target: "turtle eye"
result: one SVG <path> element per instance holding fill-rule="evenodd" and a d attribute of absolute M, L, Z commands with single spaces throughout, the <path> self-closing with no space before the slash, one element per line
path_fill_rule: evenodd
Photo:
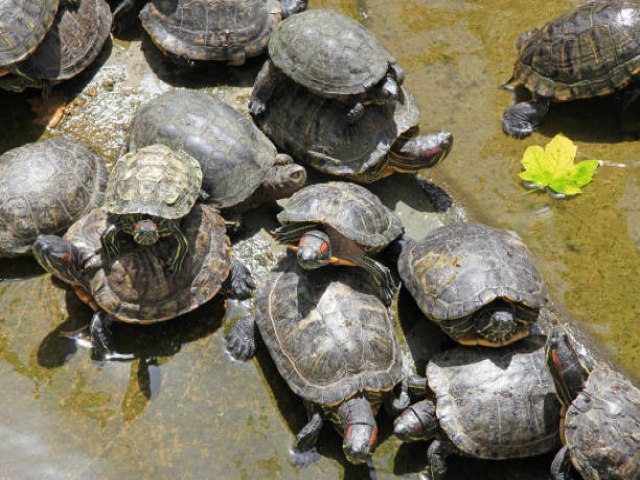
<path fill-rule="evenodd" d="M 69 262 L 70 258 L 70 254 L 68 253 L 64 253 L 60 254 L 54 255 L 63 262 Z"/>

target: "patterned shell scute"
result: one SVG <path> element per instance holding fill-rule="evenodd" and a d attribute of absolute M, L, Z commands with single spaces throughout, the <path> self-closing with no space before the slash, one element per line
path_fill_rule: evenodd
<path fill-rule="evenodd" d="M 31 246 L 38 234 L 57 234 L 64 231 L 89 210 L 101 205 L 104 201 L 104 190 L 106 186 L 108 175 L 104 160 L 82 144 L 65 138 L 58 138 L 29 144 L 10 150 L 0 156 L 0 257 L 31 254 Z"/>
<path fill-rule="evenodd" d="M 587 3 L 558 17 L 532 33 L 522 47 L 514 69 L 514 78 L 538 95 L 559 100 L 568 100 L 608 94 L 629 84 L 640 69 L 640 5 L 634 1 L 599 0 Z"/>
<path fill-rule="evenodd" d="M 215 209 L 206 205 L 196 204 L 187 217 L 182 220 L 181 228 L 187 239 L 189 252 L 182 268 L 178 274 L 166 272 L 165 261 L 171 257 L 174 244 L 170 239 L 162 239 L 153 245 L 142 248 L 133 244 L 123 247 L 108 269 L 101 268 L 89 273 L 90 294 L 101 308 L 122 321 L 133 323 L 151 323 L 170 319 L 193 310 L 214 297 L 229 274 L 231 262 L 231 249 L 224 225 L 224 219 L 218 215 Z M 96 255 L 102 255 L 100 237 L 107 224 L 108 213 L 105 208 L 95 209 L 69 229 L 65 237 L 79 248 L 85 255 L 87 260 Z"/>
<path fill-rule="evenodd" d="M 400 136 L 417 126 L 419 119 L 418 108 L 410 94 L 402 88 L 398 100 L 390 105 L 369 104 L 363 117 L 353 125 L 347 125 L 344 119 L 349 109 L 344 103 L 313 94 L 289 79 L 276 86 L 269 107 L 257 121 L 265 133 L 283 150 L 291 153 L 317 169 L 332 175 L 358 176 L 380 164 L 385 158 L 391 147 Z M 316 152 L 338 160 L 334 164 L 309 154 Z M 304 135 L 299 134 L 300 130 L 304 130 Z"/>
<path fill-rule="evenodd" d="M 295 193 L 289 200 L 284 210 L 276 216 L 282 225 L 298 222 L 314 222 L 330 226 L 346 237 L 371 250 L 381 249 L 403 233 L 403 226 L 398 216 L 383 204 L 377 196 L 362 186 L 348 182 L 329 182 L 307 186 Z"/>
<path fill-rule="evenodd" d="M 561 407 L 556 397 L 553 380 L 546 367 L 544 355 L 544 339 L 537 335 L 500 349 L 476 347 L 457 347 L 435 355 L 427 366 L 427 380 L 437 399 L 437 414 L 440 425 L 450 440 L 465 453 L 477 458 L 494 459 L 518 458 L 532 456 L 559 449 L 560 444 L 559 431 L 560 411 Z"/>
<path fill-rule="evenodd" d="M 36 79 L 63 80 L 70 78 L 82 71 L 93 62 L 100 52 L 111 31 L 111 25 L 112 17 L 109 5 L 103 0 L 80 0 L 79 8 L 62 6 L 59 10 L 53 25 L 36 51 L 23 62 L 16 66 L 19 71 L 31 78 Z"/>
<path fill-rule="evenodd" d="M 608 479 L 624 480 L 640 478 L 640 390 L 621 375 L 606 369 L 597 369 L 591 373 L 584 389 L 578 395 L 568 410 L 565 425 L 566 438 L 573 464 L 585 480 Z"/>
<path fill-rule="evenodd" d="M 376 291 L 367 278 L 350 269 L 337 269 L 327 268 L 310 271 L 301 270 L 294 258 L 287 258 L 272 272 L 256 299 L 256 321 L 263 339 L 281 375 L 296 394 L 309 401 L 328 406 L 338 403 L 360 392 L 375 394 L 391 390 L 402 378 L 401 351 L 395 334 L 393 320 L 388 311 L 376 295 Z"/>
<path fill-rule="evenodd" d="M 431 232 L 421 240 L 403 250 L 398 263 L 399 272 L 404 284 L 415 298 L 424 314 L 437 321 L 456 319 L 470 315 L 482 307 L 497 299 L 501 299 L 522 304 L 529 308 L 538 309 L 543 306 L 546 295 L 546 287 L 537 269 L 533 256 L 516 233 L 479 224 L 459 222 L 441 227 Z"/>
<path fill-rule="evenodd" d="M 27 57 L 40 43 L 53 23 L 58 7 L 58 0 L 1 0 L 0 5 L 0 67 L 16 63 Z"/>
<path fill-rule="evenodd" d="M 183 152 L 175 152 L 163 145 L 151 145 L 125 155 L 117 161 L 110 175 L 105 197 L 105 205 L 110 213 L 121 214 L 144 214 L 169 219 L 181 218 L 189 212 L 197 200 L 202 183 L 202 172 L 197 161 Z"/>
<path fill-rule="evenodd" d="M 363 25 L 339 13 L 321 9 L 313 9 L 290 17 L 285 20 L 273 31 L 269 45 L 269 55 L 277 67 L 296 82 L 316 93 L 335 95 L 350 95 L 363 93 L 382 79 L 395 59 Z"/>
<path fill-rule="evenodd" d="M 129 134 L 129 151 L 149 145 L 158 143 L 165 144 L 175 150 L 183 150 L 199 161 L 203 174 L 202 188 L 210 195 L 209 202 L 219 208 L 231 207 L 248 198 L 265 180 L 272 171 L 277 153 L 273 144 L 255 125 L 251 120 L 227 104 L 217 100 L 202 92 L 175 90 L 159 96 L 142 106 L 135 115 Z"/>
<path fill-rule="evenodd" d="M 181 57 L 196 60 L 227 60 L 236 50 L 244 50 L 247 57 L 257 56 L 266 49 L 271 31 L 281 18 L 280 1 L 274 0 L 150 0 L 139 14 L 143 26 L 160 49 Z"/>

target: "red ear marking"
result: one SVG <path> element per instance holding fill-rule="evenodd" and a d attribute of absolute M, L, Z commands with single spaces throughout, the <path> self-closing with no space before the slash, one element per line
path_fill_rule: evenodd
<path fill-rule="evenodd" d="M 305 239 L 305 235 L 303 235 L 300 239 L 298 245 L 299 247 L 302 246 L 303 243 Z"/>
<path fill-rule="evenodd" d="M 352 428 L 352 425 L 349 425 L 345 434 L 345 439 L 348 440 L 350 436 Z"/>
<path fill-rule="evenodd" d="M 324 253 L 328 250 L 329 246 L 327 242 L 323 242 L 320 248 L 320 253 Z"/>
<path fill-rule="evenodd" d="M 371 448 L 376 444 L 377 440 L 377 438 L 378 430 L 376 426 L 374 426 L 373 429 L 369 443 L 369 447 Z"/>
<path fill-rule="evenodd" d="M 557 355 L 557 352 L 554 350 L 551 351 L 552 361 L 553 363 L 559 376 L 562 377 L 562 369 L 560 360 Z"/>
<path fill-rule="evenodd" d="M 139 230 L 140 226 L 139 222 L 138 224 L 137 222 L 134 226 L 135 230 Z"/>
<path fill-rule="evenodd" d="M 437 147 L 430 149 L 420 155 L 422 157 L 420 158 L 430 157 L 440 152 L 441 150 L 441 148 L 440 147 Z"/>

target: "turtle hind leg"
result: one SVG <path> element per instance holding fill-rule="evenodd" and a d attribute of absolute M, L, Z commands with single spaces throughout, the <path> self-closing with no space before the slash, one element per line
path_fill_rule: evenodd
<path fill-rule="evenodd" d="M 571 471 L 571 467 L 570 456 L 567 445 L 559 450 L 554 459 L 550 468 L 550 476 L 551 480 L 574 480 L 575 478 Z"/>
<path fill-rule="evenodd" d="M 447 457 L 458 451 L 455 447 L 448 439 L 440 438 L 432 441 L 427 451 L 428 463 L 427 471 L 429 472 L 431 480 L 446 480 L 447 465 L 446 462 Z"/>
<path fill-rule="evenodd" d="M 391 274 L 390 270 L 385 266 L 372 258 L 367 256 L 364 256 L 359 260 L 358 265 L 366 270 L 371 276 L 378 288 L 380 297 L 387 306 L 392 304 L 396 291 L 397 285 Z"/>
<path fill-rule="evenodd" d="M 541 98 L 534 98 L 534 99 L 517 103 L 506 109 L 503 115 L 502 123 L 503 131 L 507 134 L 519 138 L 523 138 L 531 134 L 538 126 L 540 122 L 548 112 L 549 106 L 549 101 Z"/>
<path fill-rule="evenodd" d="M 111 330 L 112 317 L 103 311 L 98 311 L 93 316 L 90 323 L 90 332 L 93 348 L 93 352 L 98 359 L 108 359 L 111 355 L 115 354 L 115 344 Z"/>
<path fill-rule="evenodd" d="M 255 355 L 256 349 L 256 341 L 258 337 L 257 327 L 253 316 L 246 316 L 235 321 L 231 326 L 225 338 L 226 348 L 235 360 L 246 361 Z"/>
<path fill-rule="evenodd" d="M 250 297 L 252 294 L 256 286 L 249 269 L 241 262 L 235 258 L 231 258 L 231 268 L 229 274 L 220 291 L 227 297 L 242 300 Z"/>

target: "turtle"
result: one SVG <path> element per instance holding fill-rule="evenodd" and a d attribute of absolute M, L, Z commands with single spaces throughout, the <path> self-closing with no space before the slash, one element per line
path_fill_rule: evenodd
<path fill-rule="evenodd" d="M 560 428 L 560 434 L 563 446 L 556 455 L 551 467 L 551 479 L 556 480 L 568 480 L 574 478 L 571 472 L 572 465 L 584 480 L 623 480 L 640 478 L 640 389 L 620 374 L 603 366 L 594 366 L 595 362 L 576 351 L 567 334 L 556 330 L 548 337 L 546 349 L 547 366 L 553 378 L 558 398 L 562 405 Z"/>
<path fill-rule="evenodd" d="M 243 65 L 247 59 L 261 54 L 266 50 L 272 30 L 282 19 L 306 9 L 308 0 L 179 0 L 172 2 L 161 0 L 149 0 L 139 14 L 142 25 L 158 48 L 171 59 L 184 60 L 188 63 L 192 61 L 223 61 L 234 66 Z"/>
<path fill-rule="evenodd" d="M 206 201 L 222 210 L 225 217 L 229 218 L 251 209 L 262 203 L 290 196 L 305 184 L 306 174 L 305 168 L 295 163 L 289 155 L 277 153 L 275 146 L 248 118 L 226 103 L 217 100 L 205 93 L 185 90 L 175 90 L 163 94 L 142 105 L 136 113 L 129 132 L 128 147 L 130 152 L 150 144 L 162 143 L 176 150 L 183 150 L 198 160 L 203 172 L 202 188 L 208 196 Z"/>
<path fill-rule="evenodd" d="M 515 344 L 498 349 L 492 348 L 459 346 L 434 355 L 426 366 L 426 379 L 409 379 L 409 389 L 430 393 L 434 397 L 416 401 L 394 420 L 394 434 L 405 441 L 433 440 L 427 450 L 428 465 L 426 469 L 431 480 L 446 479 L 446 458 L 453 454 L 491 460 L 523 458 L 554 451 L 560 444 L 559 431 L 560 405 L 557 399 L 553 381 L 545 365 L 544 349 L 545 339 L 543 335 L 535 335 Z"/>
<path fill-rule="evenodd" d="M 109 214 L 109 223 L 101 235 L 101 242 L 108 256 L 114 257 L 118 253 L 117 234 L 123 232 L 131 235 L 137 244 L 147 246 L 155 243 L 164 236 L 172 236 L 177 243 L 174 253 L 167 265 L 169 271 L 179 272 L 188 252 L 188 242 L 180 227 L 180 221 L 192 208 L 199 198 L 202 181 L 202 172 L 198 163 L 194 158 L 182 151 L 175 152 L 165 145 L 157 144 L 141 148 L 125 155 L 118 160 L 110 174 L 105 194 L 105 206 Z"/>
<path fill-rule="evenodd" d="M 514 84 L 524 86 L 531 94 L 531 99 L 517 103 L 505 110 L 502 121 L 503 129 L 507 134 L 520 138 L 529 136 L 548 112 L 550 102 L 562 102 L 611 94 L 638 79 L 640 65 L 640 4 L 630 0 L 598 0 L 589 2 L 559 16 L 540 28 L 535 28 L 522 34 L 517 41 L 518 54 L 512 76 L 503 86 Z"/>
<path fill-rule="evenodd" d="M 115 347 L 110 328 L 112 320 L 136 324 L 148 324 L 172 319 L 199 307 L 220 292 L 234 298 L 247 298 L 255 286 L 248 269 L 238 260 L 233 257 L 223 220 L 214 207 L 197 203 L 181 223 L 189 252 L 179 273 L 169 274 L 163 265 L 172 254 L 173 245 L 165 238 L 146 248 L 140 248 L 130 239 L 125 239 L 117 257 L 107 257 L 102 247 L 101 234 L 110 224 L 110 213 L 105 206 L 94 209 L 75 223 L 63 237 L 52 235 L 39 235 L 33 245 L 34 256 L 45 270 L 75 288 L 78 296 L 96 311 L 89 325 L 95 353 L 100 357 L 110 358 L 115 356 Z"/>
<path fill-rule="evenodd" d="M 93 152 L 83 144 L 63 137 L 30 143 L 5 152 L 0 158 L 0 258 L 7 258 L 31 255 L 31 247 L 38 234 L 57 234 L 63 232 L 88 211 L 103 204 L 108 172 L 103 158 Z"/>
<path fill-rule="evenodd" d="M 404 72 L 395 59 L 373 35 L 362 24 L 342 14 L 322 9 L 312 9 L 284 20 L 273 30 L 268 49 L 269 57 L 257 76 L 249 106 L 250 113 L 256 118 L 265 113 L 274 89 L 283 79 L 288 77 L 314 94 L 344 102 L 348 107 L 345 119 L 348 124 L 353 124 L 364 114 L 365 104 L 393 104 L 399 95 L 399 88 L 404 80 Z"/>
<path fill-rule="evenodd" d="M 419 241 L 409 241 L 403 247 L 398 262 L 398 270 L 403 283 L 415 299 L 421 311 L 431 320 L 437 323 L 451 338 L 464 345 L 503 346 L 528 336 L 546 300 L 547 289 L 536 266 L 533 256 L 519 236 L 513 232 L 476 223 L 458 222 L 434 229 Z"/>
<path fill-rule="evenodd" d="M 377 196 L 365 188 L 354 183 L 333 181 L 308 186 L 295 193 L 288 201 L 284 209 L 276 216 L 281 225 L 271 233 L 278 242 L 288 244 L 296 253 L 298 262 L 303 269 L 314 269 L 330 264 L 335 265 L 358 266 L 366 270 L 378 286 L 380 297 L 389 305 L 393 300 L 397 286 L 388 268 L 370 255 L 381 251 L 404 233 L 404 229 L 398 216 L 381 202 Z"/>
<path fill-rule="evenodd" d="M 434 166 L 446 157 L 452 146 L 453 137 L 448 131 L 418 136 L 419 111 L 413 98 L 402 86 L 394 103 L 369 106 L 359 121 L 351 125 L 343 123 L 348 107 L 344 103 L 316 95 L 289 79 L 284 79 L 274 87 L 269 109 L 255 118 L 256 122 L 278 147 L 322 172 L 364 183 L 374 182 L 395 172 L 415 172 L 420 169 Z"/>
<path fill-rule="evenodd" d="M 378 428 L 374 416 L 382 403 L 390 412 L 401 411 L 409 405 L 409 397 L 403 386 L 402 352 L 395 334 L 393 317 L 377 296 L 375 286 L 355 271 L 329 268 L 311 271 L 300 268 L 292 257 L 286 257 L 272 271 L 256 295 L 254 316 L 247 316 L 237 320 L 230 327 L 225 338 L 228 350 L 236 359 L 245 360 L 255 355 L 257 335 L 262 338 L 279 372 L 294 393 L 303 399 L 308 415 L 308 422 L 296 435 L 295 452 L 303 455 L 314 447 L 325 418 L 333 423 L 344 438 L 343 449 L 347 459 L 353 463 L 364 463 L 376 445 Z"/>

